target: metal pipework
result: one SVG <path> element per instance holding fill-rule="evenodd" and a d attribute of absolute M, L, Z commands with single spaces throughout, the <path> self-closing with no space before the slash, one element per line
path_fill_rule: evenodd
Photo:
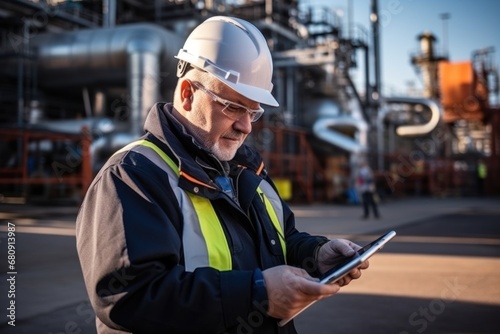
<path fill-rule="evenodd" d="M 107 27 L 110 28 L 115 26 L 116 22 L 117 5 L 116 0 L 103 0 L 102 4 L 103 8 L 103 27 Z"/>
<path fill-rule="evenodd" d="M 40 77 L 40 84 L 49 88 L 75 88 L 88 87 L 127 86 L 128 93 L 120 104 L 127 107 L 130 133 L 137 135 L 141 134 L 144 119 L 154 102 L 160 100 L 160 92 L 164 91 L 166 85 L 174 86 L 175 80 L 176 61 L 174 57 L 182 46 L 183 41 L 182 36 L 153 24 L 134 24 L 105 29 L 94 29 L 57 33 L 43 34 L 35 37 L 32 44 L 36 52 Z"/>
<path fill-rule="evenodd" d="M 431 112 L 431 117 L 428 122 L 423 124 L 401 125 L 396 128 L 396 133 L 400 136 L 409 136 L 424 135 L 430 133 L 438 124 L 442 114 L 442 108 L 435 100 L 422 98 L 398 97 L 392 97 L 390 98 L 384 98 L 383 103 L 384 108 L 379 113 L 377 119 L 378 125 L 381 125 L 387 115 L 393 111 L 388 108 L 388 105 L 393 104 L 404 104 L 423 105 L 428 107 Z"/>
<path fill-rule="evenodd" d="M 383 98 L 381 108 L 377 116 L 377 126 L 378 160 L 378 169 L 383 171 L 383 153 L 384 149 L 383 140 L 384 121 L 388 114 L 395 112 L 389 108 L 389 104 L 400 104 L 423 105 L 428 107 L 431 112 L 431 116 L 427 123 L 420 124 L 400 125 L 396 127 L 396 134 L 402 137 L 409 136 L 413 136 L 426 135 L 435 129 L 441 119 L 443 111 L 441 106 L 435 100 L 422 98 L 400 97 L 393 97 L 389 98 Z"/>
<path fill-rule="evenodd" d="M 321 118 L 316 121 L 313 126 L 313 131 L 317 137 L 324 140 L 349 152 L 358 154 L 367 152 L 367 147 L 368 127 L 367 123 L 360 119 L 348 116 L 336 116 L 338 117 L 326 118 Z M 339 127 L 355 128 L 355 137 L 353 138 L 334 130 Z"/>

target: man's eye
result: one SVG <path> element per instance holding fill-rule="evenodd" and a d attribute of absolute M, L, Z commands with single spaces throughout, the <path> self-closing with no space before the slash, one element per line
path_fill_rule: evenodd
<path fill-rule="evenodd" d="M 246 109 L 236 105 L 232 104 L 228 104 L 226 109 L 233 113 L 243 114 L 246 113 Z"/>

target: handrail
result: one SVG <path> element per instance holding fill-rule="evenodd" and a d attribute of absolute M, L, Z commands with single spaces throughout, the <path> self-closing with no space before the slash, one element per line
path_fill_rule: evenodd
<path fill-rule="evenodd" d="M 92 180 L 90 149 L 91 139 L 88 128 L 83 127 L 81 134 L 54 133 L 36 129 L 16 128 L 0 128 L 0 136 L 3 141 L 16 141 L 20 143 L 20 161 L 15 167 L 2 167 L 0 170 L 0 184 L 9 184 L 13 185 L 18 184 L 24 185 L 33 184 L 68 184 L 81 187 L 81 196 L 83 197 Z M 66 142 L 70 141 L 78 143 L 80 149 L 79 156 L 75 156 L 76 152 L 68 152 L 68 155 L 64 161 L 52 161 L 51 166 L 55 174 L 43 176 L 37 176 L 29 175 L 29 147 L 30 143 L 42 140 L 47 140 L 55 142 Z"/>

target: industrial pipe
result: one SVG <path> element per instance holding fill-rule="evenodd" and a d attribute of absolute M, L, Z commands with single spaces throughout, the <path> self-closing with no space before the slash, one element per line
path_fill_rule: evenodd
<path fill-rule="evenodd" d="M 360 119 L 349 116 L 336 116 L 338 117 L 326 118 L 321 118 L 316 121 L 313 126 L 313 133 L 319 138 L 324 140 L 329 143 L 352 153 L 365 153 L 367 150 L 368 124 L 361 119 Z M 352 138 L 334 129 L 339 127 L 347 127 L 355 130 L 355 136 Z"/>
<path fill-rule="evenodd" d="M 391 104 L 411 104 L 415 105 L 418 104 L 427 106 L 431 112 L 431 116 L 427 123 L 419 124 L 400 125 L 396 127 L 396 134 L 403 137 L 408 136 L 412 136 L 425 135 L 434 130 L 439 123 L 443 113 L 442 108 L 435 100 L 423 98 L 400 97 L 382 98 L 382 104 L 377 117 L 377 135 L 378 157 L 378 169 L 383 171 L 383 154 L 384 148 L 383 141 L 384 121 L 388 114 L 395 112 L 388 107 Z"/>

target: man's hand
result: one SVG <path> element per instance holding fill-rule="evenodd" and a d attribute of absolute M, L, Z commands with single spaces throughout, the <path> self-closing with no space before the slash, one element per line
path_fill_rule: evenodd
<path fill-rule="evenodd" d="M 283 265 L 264 270 L 263 273 L 267 291 L 269 304 L 268 311 L 269 316 L 280 319 L 284 319 L 290 317 L 312 302 L 332 295 L 338 292 L 340 288 L 339 284 L 320 284 L 317 279 L 311 277 L 304 269 Z"/>
<path fill-rule="evenodd" d="M 331 240 L 320 247 L 317 258 L 317 263 L 320 273 L 323 274 L 340 262 L 344 260 L 344 258 L 353 256 L 355 252 L 361 248 L 360 246 L 348 240 L 342 239 L 334 239 L 336 240 Z M 344 286 L 350 283 L 352 279 L 360 278 L 362 269 L 367 269 L 369 265 L 369 261 L 365 261 L 358 267 L 354 269 L 347 275 L 338 281 L 339 286 Z"/>

